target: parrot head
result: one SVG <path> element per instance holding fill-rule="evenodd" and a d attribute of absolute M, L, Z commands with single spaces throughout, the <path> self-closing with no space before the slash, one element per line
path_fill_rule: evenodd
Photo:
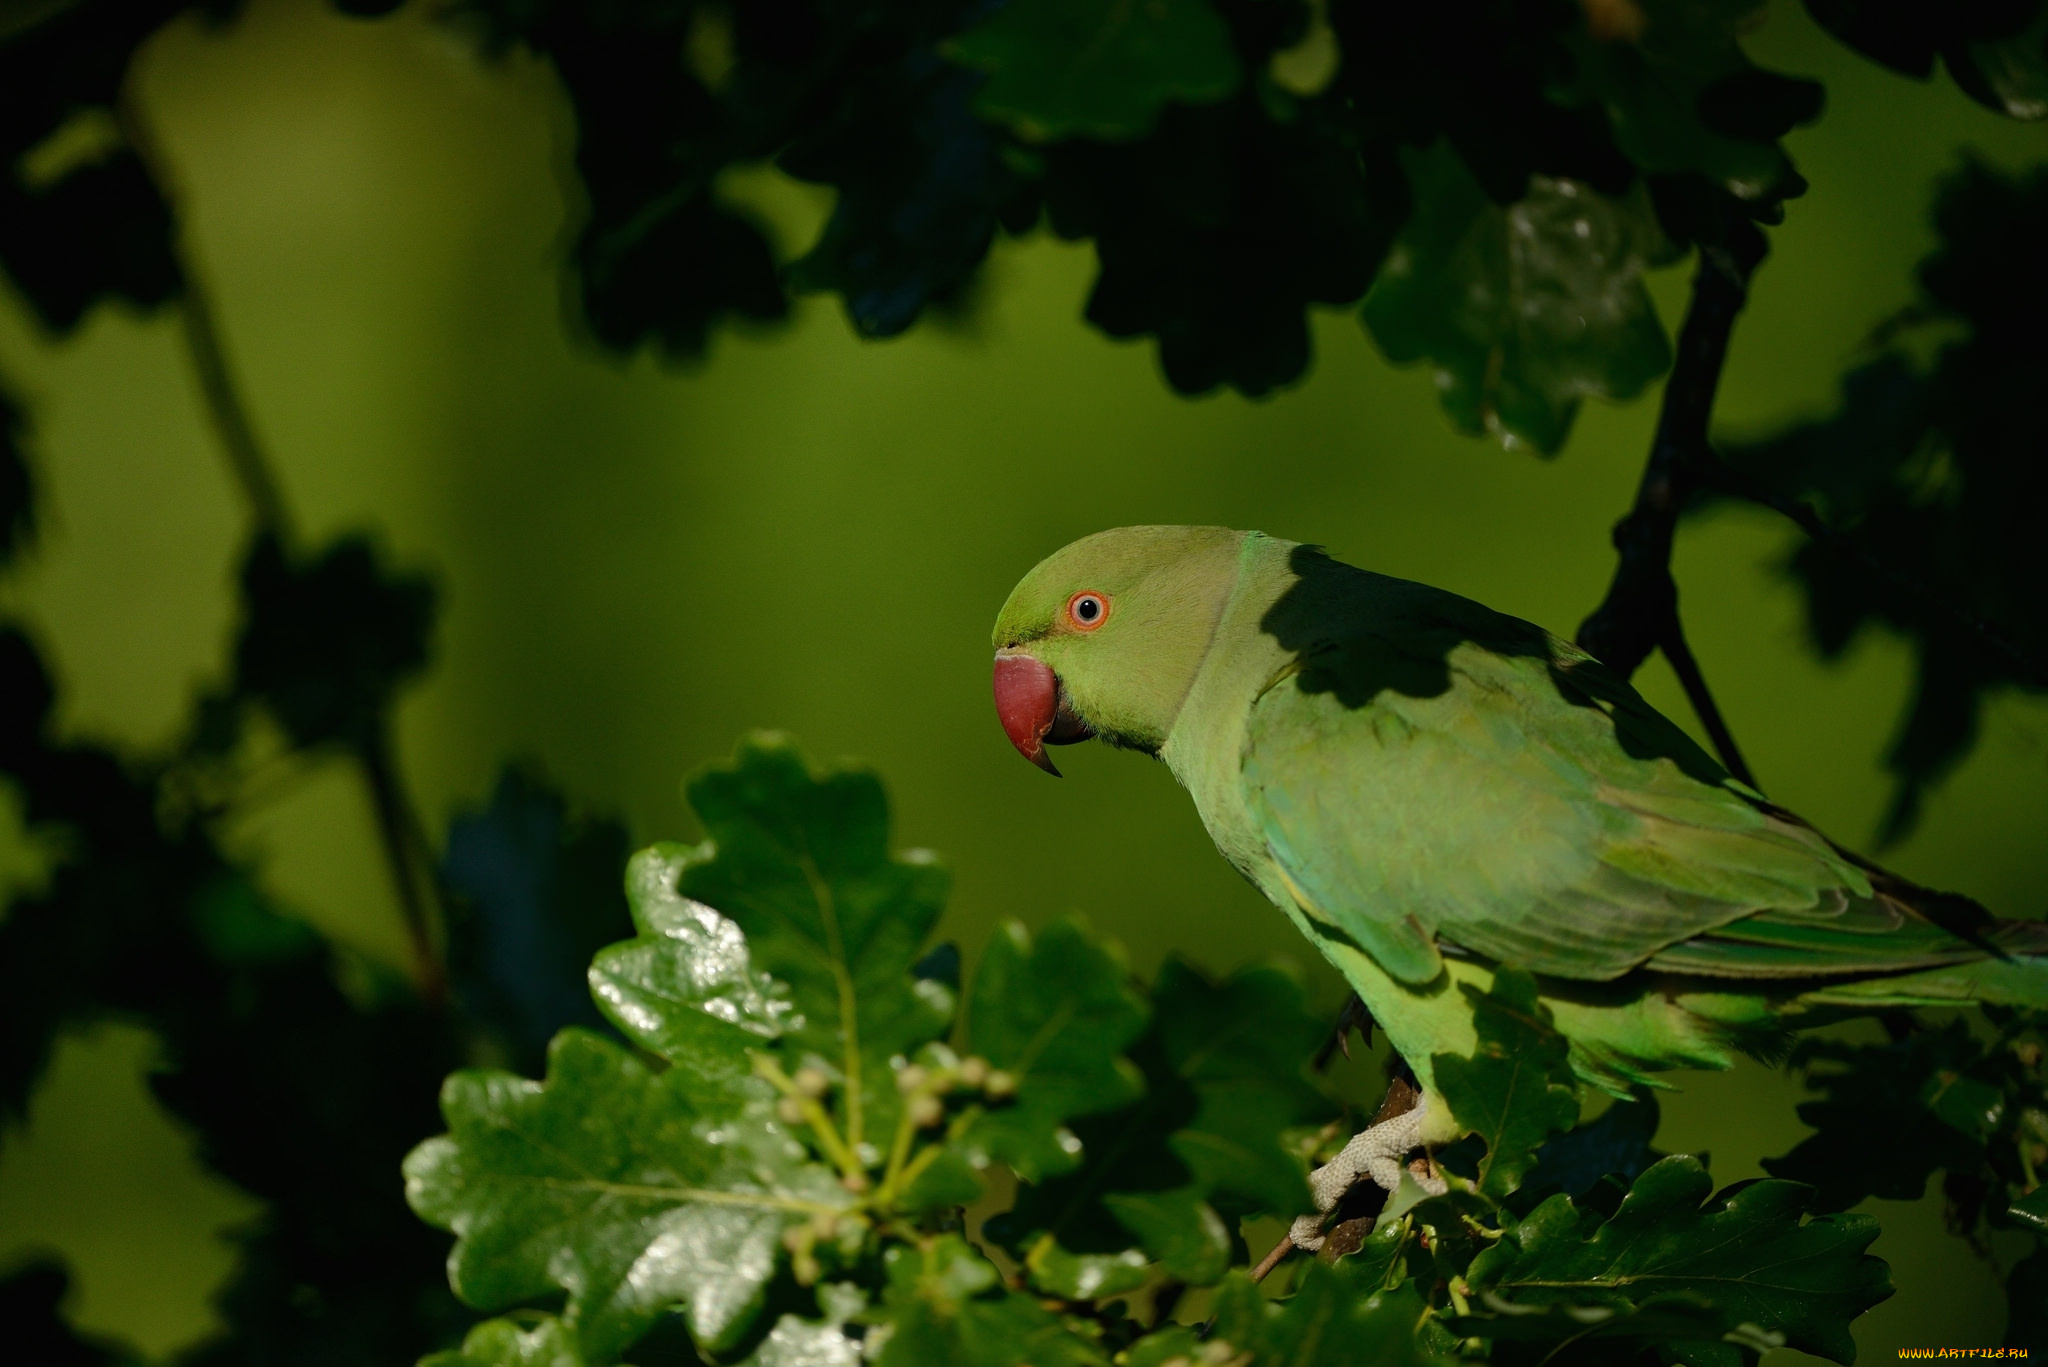
<path fill-rule="evenodd" d="M 1214 527 L 1142 526 L 1104 531 L 1072 543 L 1040 562 L 1014 589 L 994 625 L 994 692 L 999 720 L 1022 756 L 1055 776 L 1059 775 L 1044 747 L 1098 737 L 1113 745 L 1158 753 L 1198 672 L 1237 579 L 1239 553 L 1247 533 Z"/>

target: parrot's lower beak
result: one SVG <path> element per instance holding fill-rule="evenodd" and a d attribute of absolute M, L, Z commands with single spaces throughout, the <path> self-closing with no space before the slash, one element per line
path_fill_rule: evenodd
<path fill-rule="evenodd" d="M 999 720 L 1012 743 L 1025 758 L 1052 775 L 1061 776 L 1045 750 L 1045 745 L 1073 743 L 1090 738 L 1094 733 L 1073 711 L 1065 689 L 1054 670 L 1032 655 L 1006 650 L 995 655 L 993 689 Z"/>

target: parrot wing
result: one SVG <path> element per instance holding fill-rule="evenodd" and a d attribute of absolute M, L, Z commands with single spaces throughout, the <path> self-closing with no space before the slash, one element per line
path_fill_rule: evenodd
<path fill-rule="evenodd" d="M 1352 571 L 1355 581 L 1270 614 L 1264 626 L 1295 649 L 1294 664 L 1253 703 L 1242 756 L 1243 794 L 1285 884 L 1305 913 L 1362 948 L 1399 979 L 1422 984 L 1439 973 L 1439 945 L 1570 979 L 1610 980 L 1672 949 L 1674 971 L 1743 977 L 1872 972 L 1982 954 L 1912 915 L 1814 831 L 1733 782 L 1688 737 L 1592 658 L 1530 625 L 1436 590 Z M 1336 629 L 1302 626 L 1302 609 Z"/>

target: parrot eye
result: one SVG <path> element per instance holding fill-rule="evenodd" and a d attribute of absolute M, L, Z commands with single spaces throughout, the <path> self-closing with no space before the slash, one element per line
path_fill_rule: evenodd
<path fill-rule="evenodd" d="M 1108 616 L 1109 608 L 1108 600 L 1101 594 L 1093 591 L 1083 591 L 1072 596 L 1067 605 L 1067 615 L 1072 625 L 1080 630 L 1091 631 L 1102 625 Z"/>

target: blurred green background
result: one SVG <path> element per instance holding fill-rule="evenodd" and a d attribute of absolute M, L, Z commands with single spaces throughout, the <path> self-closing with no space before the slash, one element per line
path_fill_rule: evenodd
<path fill-rule="evenodd" d="M 1455 436 L 1439 415 L 1429 374 L 1389 368 L 1347 310 L 1321 314 L 1310 380 L 1270 401 L 1174 398 L 1146 345 L 1112 343 L 1080 323 L 1092 253 L 1042 234 L 998 247 L 973 310 L 890 343 L 860 343 L 830 300 L 813 299 L 782 329 L 726 333 L 699 368 L 606 360 L 566 330 L 556 260 L 577 207 L 566 198 L 567 115 L 546 69 L 520 56 L 485 62 L 419 4 L 375 24 L 345 20 L 314 0 L 258 0 L 231 26 L 181 21 L 146 48 L 139 74 L 245 394 L 307 533 L 372 527 L 405 566 L 430 570 L 444 593 L 435 669 L 400 712 L 408 780 L 433 823 L 483 798 L 502 760 L 528 755 L 591 806 L 624 814 L 639 841 L 694 834 L 677 779 L 754 726 L 792 731 L 816 758 L 871 761 L 891 785 L 900 843 L 941 850 L 958 878 L 945 930 L 973 954 L 995 921 L 1081 911 L 1125 942 L 1142 972 L 1174 952 L 1214 969 L 1285 954 L 1334 1010 L 1340 988 L 1272 909 L 1226 868 L 1162 766 L 1087 746 L 1065 753 L 1060 783 L 1018 761 L 990 715 L 987 628 L 1010 585 L 1039 557 L 1084 532 L 1134 522 L 1223 523 L 1321 543 L 1352 562 L 1446 586 L 1567 633 L 1600 597 L 1613 564 L 1607 529 L 1632 496 L 1655 406 L 1591 407 L 1553 464 Z M 0 302 L 0 364 L 32 411 L 46 515 L 38 554 L 0 593 L 33 625 L 61 672 L 63 729 L 146 747 L 170 742 L 197 687 L 222 672 L 244 518 L 201 410 L 173 323 L 104 311 L 70 343 L 52 347 L 9 298 Z M 1759 62 L 1826 81 L 1829 113 L 1788 142 L 1814 189 L 1793 206 L 1738 329 L 1719 406 L 1720 431 L 1748 435 L 1824 409 L 1871 326 L 1907 301 L 1933 182 L 1966 154 L 2015 168 L 2048 154 L 2048 130 L 2001 121 L 1950 87 L 1901 81 L 1821 37 L 1797 4 L 1776 4 L 1749 46 Z M 204 1335 L 229 1256 L 216 1231 L 255 1212 L 253 1201 L 201 1172 L 141 1084 L 154 1044 L 143 1032 L 112 1025 L 65 1043 L 23 1127 L 0 1142 L 0 1266 L 53 1247 L 73 1265 L 72 1319 L 158 1355 Z M 1689 526 L 1676 560 L 1692 643 L 1770 794 L 1852 845 L 1870 840 L 1889 788 L 1878 759 L 1909 686 L 1904 649 L 1872 636 L 1835 667 L 1816 662 L 1777 566 L 1792 540 L 1768 515 L 1729 511 Z M 2048 703 L 2004 696 L 1990 708 L 1978 747 L 1889 862 L 1910 877 L 1971 893 L 2007 917 L 2048 912 Z M 405 965 L 404 937 L 359 782 L 339 763 L 282 789 L 236 833 L 286 902 L 369 961 Z M 1875 1208 L 1901 1293 L 1858 1326 L 1864 1362 L 1908 1346 L 1992 1344 L 2004 1313 L 1993 1275 L 1941 1229 L 1939 1198 Z M 1751 1066 L 1722 1077 L 1685 1076 L 1667 1101 L 1663 1148 L 1712 1151 L 1723 1182 L 1796 1142 L 1795 1081 Z M 804 248 L 829 202 L 819 192 L 760 171 L 725 187 L 772 223 L 786 256 Z M 1692 723 L 1669 672 L 1655 660 L 1638 680 L 1655 703 Z M 1683 267 L 1652 281 L 1667 324 L 1683 310 Z M 6 877 L 36 876 L 18 829 L 4 839 Z"/>

